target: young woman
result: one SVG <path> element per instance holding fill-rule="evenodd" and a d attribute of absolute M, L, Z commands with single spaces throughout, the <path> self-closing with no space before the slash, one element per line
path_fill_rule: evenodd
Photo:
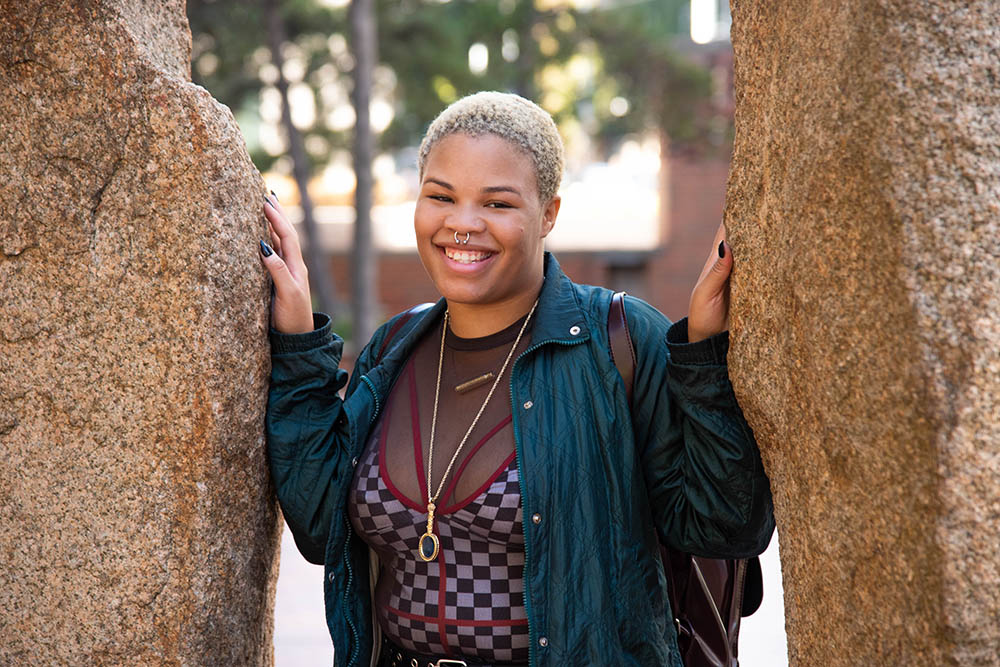
<path fill-rule="evenodd" d="M 271 334 L 273 367 L 267 421 L 270 464 L 281 506 L 301 552 L 309 561 L 324 564 L 326 612 L 338 667 L 381 665 L 681 665 L 657 542 L 711 557 L 747 557 L 764 551 L 773 529 L 771 496 L 755 442 L 732 393 L 726 369 L 729 274 L 734 260 L 722 234 L 692 295 L 689 317 L 674 324 L 641 300 L 628 298 L 626 311 L 636 358 L 632 401 L 611 358 L 607 330 L 611 291 L 570 282 L 543 244 L 559 213 L 564 148 L 549 114 L 515 94 L 479 93 L 452 104 L 430 125 L 419 152 L 420 189 L 414 223 L 420 258 L 442 297 L 431 309 L 394 318 L 380 328 L 358 358 L 351 379 L 338 367 L 342 346 L 325 315 L 311 313 L 305 268 L 295 231 L 272 198 L 265 207 L 275 251 L 261 241 L 262 258 L 275 283 Z"/>

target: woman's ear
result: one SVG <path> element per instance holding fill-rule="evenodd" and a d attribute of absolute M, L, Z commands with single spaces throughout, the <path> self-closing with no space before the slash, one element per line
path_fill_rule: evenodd
<path fill-rule="evenodd" d="M 545 208 L 543 213 L 541 238 L 545 238 L 550 233 L 553 228 L 560 208 L 561 200 L 560 195 L 555 195 Z"/>

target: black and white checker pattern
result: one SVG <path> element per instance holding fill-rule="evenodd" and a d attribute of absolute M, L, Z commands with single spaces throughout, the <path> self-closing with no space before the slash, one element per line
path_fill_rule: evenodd
<path fill-rule="evenodd" d="M 524 542 L 518 471 L 514 461 L 496 477 L 482 494 L 450 513 L 446 507 L 436 516 L 435 529 L 442 543 L 438 560 L 426 564 L 417 555 L 418 541 L 426 526 L 426 514 L 409 508 L 391 493 L 379 475 L 378 446 L 372 442 L 357 465 L 349 506 L 350 519 L 356 531 L 378 553 L 383 565 L 376 596 L 377 613 L 384 632 L 397 644 L 412 651 L 434 655 L 467 655 L 491 662 L 528 662 L 528 630 L 523 594 Z M 442 574 L 444 595 L 441 600 Z"/>

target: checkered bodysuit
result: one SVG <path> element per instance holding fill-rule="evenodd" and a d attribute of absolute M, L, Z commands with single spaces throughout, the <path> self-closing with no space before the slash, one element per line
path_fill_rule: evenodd
<path fill-rule="evenodd" d="M 430 655 L 471 656 L 490 662 L 528 662 L 528 628 L 523 596 L 524 543 L 518 474 L 513 443 L 507 376 L 502 378 L 483 416 L 463 448 L 437 502 L 435 529 L 442 546 L 435 561 L 425 562 L 418 557 L 418 540 L 426 528 L 427 485 L 426 480 L 427 443 L 441 328 L 421 342 L 392 391 L 385 410 L 359 460 L 349 500 L 349 515 L 355 530 L 378 555 L 381 564 L 374 600 L 379 625 L 391 640 L 403 648 Z M 437 488 L 447 464 L 489 390 L 490 383 L 468 394 L 456 395 L 453 384 L 474 375 L 479 367 L 500 369 L 521 322 L 486 339 L 460 339 L 449 334 L 434 451 L 433 491 Z"/>

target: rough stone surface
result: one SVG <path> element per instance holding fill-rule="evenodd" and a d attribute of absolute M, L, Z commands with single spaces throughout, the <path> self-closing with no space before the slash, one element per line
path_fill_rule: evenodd
<path fill-rule="evenodd" d="M 230 112 L 189 80 L 189 32 L 182 0 L 0 0 L 0 295 L 0 665 L 270 665 L 279 520 L 264 460 L 263 415 L 269 362 L 266 339 L 268 286 L 255 248 L 262 231 L 262 183 L 251 163 Z"/>
<path fill-rule="evenodd" d="M 994 1 L 890 0 L 802 1 L 733 0 L 732 6 L 736 75 L 736 140 L 725 216 L 738 267 L 732 290 L 733 324 L 732 377 L 771 474 L 781 543 L 791 665 L 1000 665 L 1000 242 L 1000 14 Z"/>

